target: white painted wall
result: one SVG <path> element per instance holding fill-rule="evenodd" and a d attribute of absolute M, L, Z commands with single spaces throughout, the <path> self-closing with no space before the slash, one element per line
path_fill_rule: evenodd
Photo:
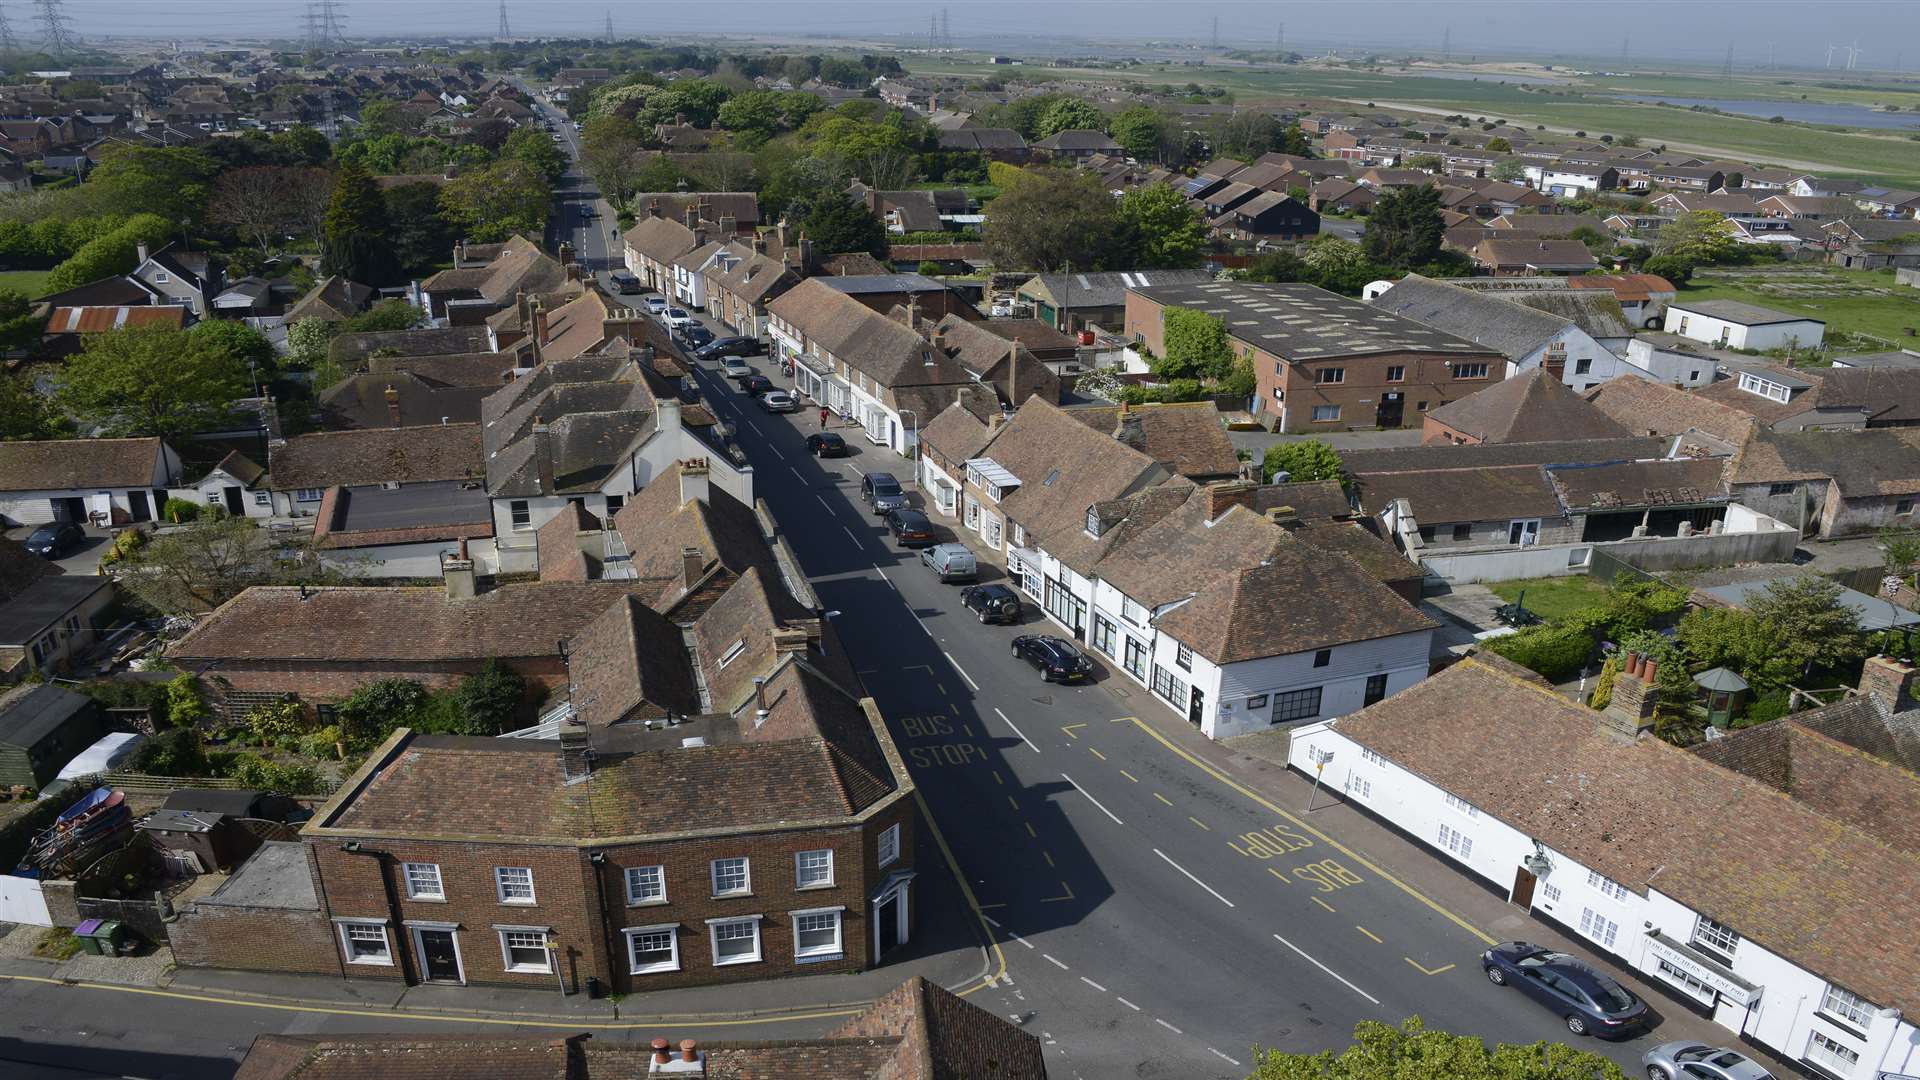
<path fill-rule="evenodd" d="M 324 565 L 366 578 L 439 578 L 442 572 L 441 556 L 456 554 L 458 541 L 446 541 L 397 545 L 383 545 L 343 549 L 331 549 L 320 552 L 321 561 Z"/>
<path fill-rule="evenodd" d="M 1622 371 L 1661 382 L 1691 387 L 1704 386 L 1714 381 L 1718 363 L 1713 358 L 1687 353 L 1660 349 L 1647 340 L 1636 338 L 1628 342 L 1626 353 L 1626 365 Z"/>
<path fill-rule="evenodd" d="M 1579 326 L 1570 324 L 1563 331 L 1531 353 L 1517 361 L 1509 360 L 1507 378 L 1544 366 L 1549 354 L 1557 345 L 1564 351 L 1565 362 L 1561 382 L 1577 391 L 1584 391 L 1620 374 L 1634 373 L 1632 366 L 1625 363 Z M 1580 370 L 1583 360 L 1587 366 L 1584 372 Z"/>
<path fill-rule="evenodd" d="M 41 881 L 0 873 L 0 921 L 45 927 L 53 926 L 51 915 L 45 901 Z"/>
<path fill-rule="evenodd" d="M 1663 329 L 1691 339 L 1738 349 L 1766 350 L 1793 345 L 1797 347 L 1813 347 L 1822 343 L 1825 325 L 1815 320 L 1797 320 L 1751 327 L 1741 324 L 1690 311 L 1679 305 L 1669 305 Z"/>

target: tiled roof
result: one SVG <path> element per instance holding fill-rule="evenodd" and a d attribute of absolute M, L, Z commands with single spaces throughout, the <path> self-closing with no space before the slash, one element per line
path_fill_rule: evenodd
<path fill-rule="evenodd" d="M 1586 392 L 1587 401 L 1631 431 L 1669 436 L 1697 430 L 1735 444 L 1743 440 L 1751 422 L 1749 415 L 1707 397 L 1676 387 L 1630 374 L 1616 377 Z"/>
<path fill-rule="evenodd" d="M 1529 239 L 1518 240 L 1484 239 L 1474 249 L 1475 256 L 1485 265 L 1496 267 L 1537 267 L 1550 269 L 1567 268 L 1589 269 L 1599 265 L 1582 241 L 1573 240 Z"/>
<path fill-rule="evenodd" d="M 443 587 L 351 587 L 307 588 L 271 586 L 251 587 L 213 612 L 169 650 L 172 656 L 199 659 L 366 661 L 397 660 L 432 661 L 543 656 L 555 655 L 558 641 L 569 637 L 628 591 L 651 601 L 660 589 L 659 582 L 539 582 L 504 585 L 467 599 L 451 599 Z"/>
<path fill-rule="evenodd" d="M 372 352 L 389 350 L 395 355 L 403 357 L 479 353 L 489 350 L 487 330 L 485 326 L 458 326 L 419 328 L 395 331 L 371 331 L 335 335 L 328 347 L 329 358 L 350 362 L 366 359 Z"/>
<path fill-rule="evenodd" d="M 1754 944 L 1878 1004 L 1919 1010 L 1920 941 L 1909 930 L 1920 923 L 1920 857 L 1760 781 L 1652 737 L 1630 742 L 1597 731 L 1596 714 L 1548 688 L 1524 682 L 1470 658 L 1336 724 L 1337 732 L 1634 891 L 1657 890 L 1732 928 Z M 1881 774 L 1876 786 L 1910 799 L 1914 777 Z M 1488 762 L 1525 762 L 1525 768 L 1488 768 Z"/>
<path fill-rule="evenodd" d="M 622 235 L 625 243 L 636 251 L 664 265 L 669 264 L 699 245 L 694 234 L 677 215 L 669 216 L 663 210 L 660 216 L 643 215 L 638 223 Z"/>
<path fill-rule="evenodd" d="M 1683 505 L 1726 501 L 1721 476 L 1726 463 L 1723 459 L 1684 459 L 1632 462 L 1586 467 L 1569 467 L 1548 470 L 1548 475 L 1565 506 L 1570 510 L 1605 510 L 1646 506 Z"/>
<path fill-rule="evenodd" d="M 1282 532 L 1285 538 L 1260 565 L 1227 574 L 1200 588 L 1191 600 L 1155 618 L 1155 627 L 1217 664 L 1299 653 L 1336 645 L 1434 629 L 1435 624 L 1347 556 L 1311 545 Z M 1235 509 L 1226 516 L 1251 516 L 1249 511 Z"/>
<path fill-rule="evenodd" d="M 515 362 L 509 353 L 487 352 L 394 356 L 370 356 L 366 361 L 369 372 L 374 374 L 409 373 L 432 386 L 485 388 L 490 392 L 510 381 Z"/>
<path fill-rule="evenodd" d="M 1536 368 L 1429 411 L 1427 418 L 1487 443 L 1534 442 L 1573 439 L 1603 439 L 1627 436 L 1628 430 L 1588 403 L 1545 368 Z"/>
<path fill-rule="evenodd" d="M 1223 320 L 1230 336 L 1290 361 L 1399 352 L 1443 352 L 1461 354 L 1495 354 L 1496 350 L 1376 308 L 1364 302 L 1304 284 L 1259 284 L 1240 282 L 1213 282 L 1191 285 L 1152 286 L 1131 290 L 1158 304 L 1204 311 Z"/>
<path fill-rule="evenodd" d="M 294 437 L 272 450 L 269 467 L 276 489 L 324 488 L 337 485 L 366 485 L 471 479 L 484 475 L 480 426 L 471 423 L 313 433 Z"/>
<path fill-rule="evenodd" d="M 1594 464 L 1612 461 L 1631 461 L 1665 456 L 1669 440 L 1652 437 L 1620 438 L 1454 446 L 1445 444 L 1343 451 L 1339 454 L 1345 471 L 1351 474 L 1450 469 L 1476 469 L 1525 464 Z"/>
<path fill-rule="evenodd" d="M 1157 467 L 1152 458 L 1082 424 L 1060 408 L 1037 397 L 1028 400 L 987 446 L 985 453 L 1021 480 L 1021 485 L 1001 500 L 1000 511 L 1029 531 L 1031 544 L 1045 548 L 1061 539 L 1064 533 L 1083 530 L 1087 506 L 1123 496 L 1148 482 Z"/>
<path fill-rule="evenodd" d="M 569 641 L 569 669 L 573 674 L 572 703 L 580 720 L 598 728 L 640 716 L 657 717 L 672 713 L 683 716 L 701 713 L 691 662 L 680 628 L 630 594 L 617 598 L 606 610 L 584 624 Z"/>
<path fill-rule="evenodd" d="M 1144 454 L 1171 465 L 1177 474 L 1195 479 L 1228 478 L 1238 474 L 1239 463 L 1236 451 L 1227 435 L 1218 411 L 1211 402 L 1154 404 L 1132 407 L 1129 412 L 1139 418 L 1145 438 Z M 1112 435 L 1121 413 L 1117 405 L 1068 408 L 1067 414 L 1101 434 Z"/>
<path fill-rule="evenodd" d="M 0 442 L 0 491 L 20 491 L 152 487 L 163 444 L 157 437 L 53 440 Z"/>
<path fill-rule="evenodd" d="M 1259 514 L 1242 509 L 1231 509 L 1211 521 L 1207 519 L 1208 499 L 1203 489 L 1193 489 L 1179 506 L 1117 540 L 1096 566 L 1099 576 L 1142 605 L 1153 608 L 1205 590 L 1216 581 L 1245 569 L 1260 566 L 1289 542 L 1282 528 Z"/>
<path fill-rule="evenodd" d="M 1887 428 L 1854 430 L 1778 432 L 1762 428 L 1755 430 L 1735 454 L 1726 472 L 1729 484 L 1778 483 L 1831 478 L 1845 498 L 1881 495 L 1902 495 L 1920 492 L 1920 428 Z"/>
<path fill-rule="evenodd" d="M 54 309 L 44 329 L 46 334 L 77 333 L 100 333 L 127 327 L 162 326 L 178 329 L 185 326 L 188 309 L 182 305 L 166 305 L 58 307 Z"/>
<path fill-rule="evenodd" d="M 1297 539 L 1315 548 L 1341 554 L 1351 559 L 1376 580 L 1389 584 L 1425 579 L 1426 569 L 1409 559 L 1394 546 L 1376 535 L 1358 521 L 1318 521 L 1289 526 L 1289 532 Z"/>
<path fill-rule="evenodd" d="M 376 293 L 371 287 L 356 283 L 338 275 L 329 275 L 287 310 L 284 318 L 289 325 L 304 318 L 316 317 L 328 321 L 337 321 L 352 317 L 365 308 Z"/>
<path fill-rule="evenodd" d="M 950 462 L 959 463 L 978 456 L 992 437 L 987 426 L 983 423 L 958 400 L 936 414 L 920 431 L 920 439 L 925 446 Z"/>
<path fill-rule="evenodd" d="M 681 580 L 683 574 L 682 552 L 696 548 L 704 558 L 703 571 L 718 566 L 738 575 L 754 567 L 774 570 L 770 547 L 753 510 L 713 485 L 704 498 L 681 500 L 681 465 L 677 462 L 653 477 L 613 518 L 613 527 L 622 535 L 631 557 L 631 564 L 639 577 Z"/>
<path fill-rule="evenodd" d="M 810 342 L 874 380 L 883 390 L 911 386 L 968 384 L 972 381 L 960 364 L 931 345 L 920 333 L 875 311 L 832 286 L 833 279 L 816 277 L 805 280 L 770 303 L 768 311 L 803 331 Z"/>
<path fill-rule="evenodd" d="M 1538 465 L 1515 465 L 1502 467 L 1357 474 L 1355 484 L 1363 505 L 1374 516 L 1386 511 L 1395 499 L 1406 498 L 1422 527 L 1523 517 L 1560 517 L 1563 512 L 1556 493 Z"/>

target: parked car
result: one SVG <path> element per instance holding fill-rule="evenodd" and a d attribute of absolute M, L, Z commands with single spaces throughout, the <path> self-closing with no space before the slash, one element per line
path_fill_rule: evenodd
<path fill-rule="evenodd" d="M 915 547 L 935 543 L 936 539 L 931 522 L 923 513 L 902 506 L 890 510 L 886 515 L 885 522 L 897 542 L 906 547 Z"/>
<path fill-rule="evenodd" d="M 776 390 L 775 384 L 765 376 L 755 374 L 739 380 L 739 389 L 745 394 L 756 397 Z"/>
<path fill-rule="evenodd" d="M 883 515 L 893 510 L 907 507 L 908 503 L 900 484 L 889 472 L 870 472 L 863 476 L 861 484 L 861 495 L 875 515 Z"/>
<path fill-rule="evenodd" d="M 716 359 L 733 356 L 746 356 L 757 355 L 765 351 L 765 345 L 756 338 L 742 336 L 721 336 L 704 345 L 696 351 L 695 356 L 700 359 Z"/>
<path fill-rule="evenodd" d="M 627 271 L 617 271 L 609 274 L 609 281 L 620 294 L 627 294 L 639 292 L 641 287 L 638 277 Z"/>
<path fill-rule="evenodd" d="M 1090 677 L 1093 670 L 1093 662 L 1071 642 L 1057 637 L 1042 635 L 1025 635 L 1015 638 L 1012 644 L 1013 656 L 1035 666 L 1046 682 L 1070 682 Z"/>
<path fill-rule="evenodd" d="M 34 530 L 25 541 L 25 546 L 30 552 L 48 559 L 61 558 L 82 546 L 86 540 L 84 530 L 72 521 L 43 524 Z"/>
<path fill-rule="evenodd" d="M 1644 1053 L 1642 1059 L 1648 1080 L 1774 1080 L 1773 1074 L 1753 1060 L 1734 1050 L 1693 1042 L 1679 1041 L 1657 1045 Z"/>
<path fill-rule="evenodd" d="M 820 432 L 807 435 L 806 444 L 809 453 L 818 458 L 837 457 L 848 457 L 848 447 L 843 437 L 837 434 L 828 432 Z"/>
<path fill-rule="evenodd" d="M 1519 940 L 1497 945 L 1483 953 L 1482 964 L 1487 978 L 1496 985 L 1512 985 L 1561 1016 L 1569 1031 L 1576 1035 L 1624 1036 L 1644 1029 L 1648 1022 L 1646 1004 L 1610 977 L 1577 958 Z"/>
<path fill-rule="evenodd" d="M 1023 608 L 1018 595 L 1008 586 L 999 584 L 971 585 L 960 592 L 961 605 L 975 613 L 981 623 L 1002 623 L 1010 625 L 1019 623 Z"/>
<path fill-rule="evenodd" d="M 579 216 L 584 219 L 591 219 L 596 216 L 596 212 L 593 206 L 589 203 L 584 203 L 579 205 Z"/>
<path fill-rule="evenodd" d="M 653 295 L 645 298 L 643 305 L 646 311 L 651 314 L 657 316 L 664 314 L 668 308 L 668 302 L 663 296 Z"/>
<path fill-rule="evenodd" d="M 695 322 L 694 317 L 686 310 L 682 308 L 669 306 L 664 313 L 664 321 L 670 330 L 676 330 Z"/>
<path fill-rule="evenodd" d="M 942 543 L 923 550 L 921 554 L 922 562 L 936 573 L 942 582 L 971 582 L 977 578 L 977 564 L 974 554 L 961 543 Z"/>
<path fill-rule="evenodd" d="M 697 349 L 713 340 L 714 336 L 711 330 L 697 322 L 687 324 L 681 327 L 678 332 L 681 340 L 688 349 Z"/>
<path fill-rule="evenodd" d="M 723 377 L 734 379 L 740 379 L 756 374 L 755 369 L 743 359 L 735 356 L 723 357 L 720 368 Z"/>
<path fill-rule="evenodd" d="M 774 389 L 759 395 L 758 403 L 762 409 L 770 413 L 790 413 L 798 410 L 798 403 L 790 392 L 778 389 Z"/>

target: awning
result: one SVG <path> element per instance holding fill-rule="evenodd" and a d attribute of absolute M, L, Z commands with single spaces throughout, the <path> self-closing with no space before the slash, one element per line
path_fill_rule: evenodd
<path fill-rule="evenodd" d="M 990 458 L 977 458 L 967 460 L 966 465 L 969 470 L 976 472 L 989 483 L 1002 489 L 1020 486 L 1020 480 L 1008 470 Z"/>
<path fill-rule="evenodd" d="M 1041 552 L 1035 549 L 1015 547 L 1010 544 L 1007 548 L 1009 568 L 1016 564 L 1023 565 L 1036 575 L 1042 572 L 1043 562 Z"/>
<path fill-rule="evenodd" d="M 832 374 L 832 367 L 828 362 L 810 353 L 799 353 L 794 356 L 795 360 L 817 374 L 824 376 Z"/>
<path fill-rule="evenodd" d="M 1649 952 L 1714 990 L 1734 1003 L 1745 1006 L 1759 999 L 1763 987 L 1739 976 L 1724 965 L 1693 948 L 1656 930 L 1647 932 Z"/>

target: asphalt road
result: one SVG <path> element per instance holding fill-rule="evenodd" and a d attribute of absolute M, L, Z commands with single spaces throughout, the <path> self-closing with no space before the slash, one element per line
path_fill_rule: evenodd
<path fill-rule="evenodd" d="M 805 453 L 803 437 L 819 425 L 811 407 L 789 417 L 766 415 L 708 366 L 700 366 L 703 399 L 733 423 L 756 471 L 755 493 L 766 500 L 827 607 L 868 691 L 881 706 L 942 831 L 1009 955 L 1010 981 L 969 999 L 1024 1022 L 1046 1040 L 1056 1076 L 1246 1076 L 1255 1044 L 1300 1052 L 1345 1046 L 1356 1021 L 1420 1015 L 1433 1025 L 1509 1043 L 1568 1037 L 1557 1017 L 1483 979 L 1476 957 L 1490 940 L 1311 826 L 1306 814 L 1260 802 L 1206 771 L 1180 747 L 1194 737 L 1183 720 L 1125 677 L 1106 671 L 1091 686 L 1049 686 L 1010 653 L 1015 634 L 1060 632 L 1036 611 L 1019 627 L 982 627 L 910 552 L 901 551 L 858 499 L 859 473 L 874 468 L 910 480 L 912 466 L 835 421 L 857 453 L 849 459 L 816 461 Z M 1635 1071 L 1645 1038 L 1620 1045 L 1584 1041 Z M 785 386 L 777 367 L 761 356 L 755 367 Z"/>

